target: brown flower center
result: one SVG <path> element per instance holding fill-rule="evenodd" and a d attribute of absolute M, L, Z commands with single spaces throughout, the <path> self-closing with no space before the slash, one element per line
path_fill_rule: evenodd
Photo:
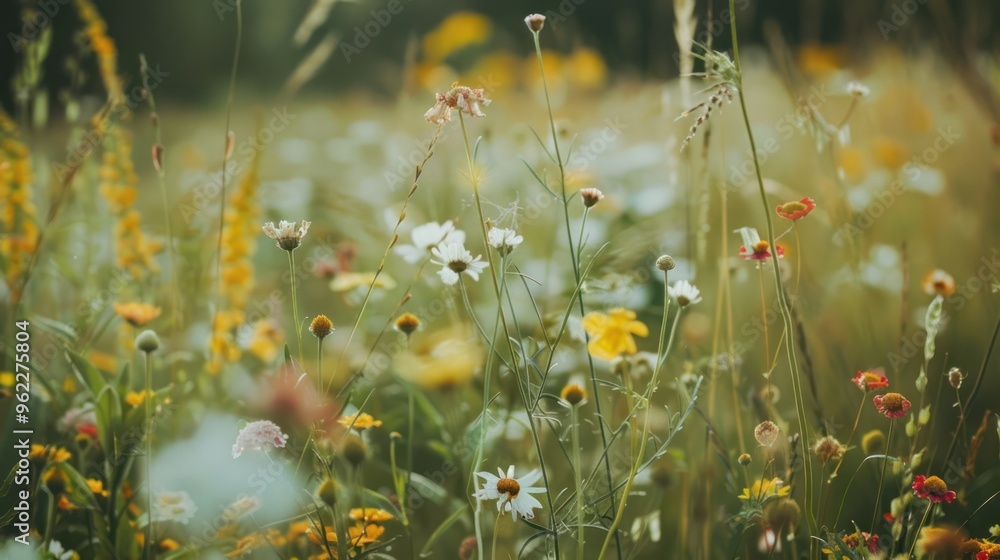
<path fill-rule="evenodd" d="M 520 490 L 520 485 L 515 479 L 509 478 L 501 478 L 497 483 L 497 489 L 499 493 L 508 495 L 509 499 L 516 498 Z"/>
<path fill-rule="evenodd" d="M 882 406 L 888 411 L 892 412 L 901 411 L 903 408 L 903 397 L 898 393 L 888 393 L 882 397 Z"/>
<path fill-rule="evenodd" d="M 457 273 L 461 273 L 467 269 L 468 265 L 465 261 L 457 260 L 455 261 L 450 261 L 447 266 L 453 271 Z"/>
<path fill-rule="evenodd" d="M 924 489 L 929 493 L 935 495 L 944 495 L 947 491 L 947 485 L 942 479 L 937 476 L 932 476 L 925 479 L 924 484 Z"/>

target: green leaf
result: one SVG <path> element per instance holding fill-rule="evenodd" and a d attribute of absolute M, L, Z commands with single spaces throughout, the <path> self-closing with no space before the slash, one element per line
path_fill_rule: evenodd
<path fill-rule="evenodd" d="M 62 472 L 68 481 L 67 488 L 67 493 L 72 502 L 90 509 L 99 510 L 100 508 L 94 495 L 90 490 L 85 478 L 73 467 L 67 462 L 52 463 L 52 468 L 56 469 Z"/>
<path fill-rule="evenodd" d="M 66 352 L 69 359 L 73 366 L 74 371 L 81 382 L 90 390 L 91 394 L 95 397 L 104 389 L 107 383 L 100 371 L 91 363 L 86 359 L 72 351 L 67 349 Z"/>
<path fill-rule="evenodd" d="M 108 450 L 113 450 L 114 432 L 121 426 L 122 416 L 120 397 L 112 386 L 106 385 L 95 398 L 95 413 L 97 421 L 98 437 L 103 449 Z"/>
<path fill-rule="evenodd" d="M 364 495 L 365 507 L 372 507 L 371 502 L 375 502 L 376 503 L 375 507 L 391 512 L 398 517 L 401 515 L 399 510 L 389 499 L 375 491 L 367 488 L 364 488 Z"/>
<path fill-rule="evenodd" d="M 11 469 L 11 470 L 0 488 L 0 497 L 5 497 L 9 491 L 12 484 L 15 478 L 18 466 L 16 460 L 14 464 Z"/>
<path fill-rule="evenodd" d="M 452 526 L 464 515 L 469 508 L 469 504 L 466 504 L 454 512 L 444 520 L 438 528 L 431 534 L 419 553 L 420 558 L 426 558 L 432 554 L 431 548 L 438 539 L 449 531 Z"/>
<path fill-rule="evenodd" d="M 44 330 L 62 339 L 68 343 L 75 343 L 77 339 L 77 332 L 68 324 L 41 316 L 32 316 L 31 321 L 32 325 L 36 325 L 40 327 Z"/>

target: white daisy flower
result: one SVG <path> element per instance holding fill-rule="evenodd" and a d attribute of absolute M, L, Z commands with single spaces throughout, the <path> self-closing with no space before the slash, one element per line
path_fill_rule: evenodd
<path fill-rule="evenodd" d="M 442 224 L 431 222 L 415 227 L 410 233 L 412 244 L 400 245 L 395 248 L 395 252 L 401 256 L 408 263 L 415 264 L 427 257 L 430 250 L 438 245 L 454 243 L 465 243 L 465 233 L 455 228 L 452 221 L 448 221 Z"/>
<path fill-rule="evenodd" d="M 503 255 L 507 255 L 514 249 L 523 242 L 523 236 L 517 235 L 513 229 L 499 228 L 494 227 L 488 231 L 487 238 L 489 245 L 497 249 Z"/>
<path fill-rule="evenodd" d="M 673 286 L 668 287 L 668 295 L 676 300 L 681 308 L 688 305 L 697 303 L 701 301 L 700 290 L 686 280 L 675 282 Z"/>
<path fill-rule="evenodd" d="M 174 492 L 160 492 L 155 495 L 152 502 L 152 513 L 151 518 L 152 522 L 167 522 L 172 521 L 183 524 L 187 524 L 193 517 L 198 508 L 193 501 L 188 493 L 183 491 L 178 491 Z"/>
<path fill-rule="evenodd" d="M 432 263 L 442 266 L 442 268 L 438 273 L 444 283 L 448 285 L 454 285 L 460 280 L 460 274 L 465 273 L 474 280 L 478 281 L 479 275 L 489 264 L 481 260 L 481 254 L 475 257 L 466 249 L 462 243 L 450 243 L 434 247 L 431 251 L 434 258 L 430 259 Z"/>
<path fill-rule="evenodd" d="M 475 492 L 474 497 L 481 501 L 497 500 L 498 512 L 511 512 L 512 518 L 516 521 L 519 514 L 525 519 L 530 519 L 534 517 L 533 509 L 542 507 L 541 503 L 529 494 L 545 492 L 545 488 L 530 486 L 541 478 L 541 471 L 535 470 L 520 478 L 514 478 L 514 466 L 510 466 L 505 474 L 502 469 L 498 469 L 499 477 L 486 472 L 480 472 L 475 474 L 485 480 L 483 487 Z"/>
<path fill-rule="evenodd" d="M 276 228 L 273 222 L 266 222 L 262 227 L 263 232 L 272 239 L 276 240 L 278 247 L 287 251 L 291 251 L 297 248 L 301 243 L 302 238 L 306 235 L 311 222 L 303 220 L 296 230 L 296 223 L 281 220 Z"/>
<path fill-rule="evenodd" d="M 238 458 L 245 450 L 261 450 L 268 446 L 283 448 L 287 442 L 288 436 L 283 434 L 279 426 L 268 420 L 259 420 L 247 424 L 239 433 L 232 450 L 233 458 Z"/>
<path fill-rule="evenodd" d="M 58 540 L 51 540 L 48 546 L 48 552 L 58 560 L 72 560 L 76 553 L 72 550 L 66 550 Z"/>

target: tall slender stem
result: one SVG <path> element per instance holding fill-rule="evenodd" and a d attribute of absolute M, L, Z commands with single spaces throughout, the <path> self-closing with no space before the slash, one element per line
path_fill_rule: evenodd
<path fill-rule="evenodd" d="M 144 390 L 146 443 L 145 456 L 145 470 L 147 507 L 146 511 L 147 517 L 146 521 L 144 547 L 144 558 L 150 558 L 152 548 L 152 492 L 151 464 L 152 458 L 151 450 L 152 434 L 152 426 L 151 422 L 152 410 L 152 358 L 150 352 L 145 352 L 145 386 Z"/>
<path fill-rule="evenodd" d="M 582 477 L 582 469 L 581 446 L 579 430 L 579 423 L 578 404 L 571 405 L 571 443 L 573 450 L 573 460 L 574 478 L 577 494 L 576 499 L 577 529 L 577 560 L 583 560 L 584 554 L 584 548 L 585 526 L 583 517 L 584 515 L 584 493 L 585 487 Z"/>
<path fill-rule="evenodd" d="M 301 326 L 299 319 L 297 302 L 296 275 L 294 260 L 294 251 L 287 251 L 289 264 L 292 304 L 294 328 L 297 341 L 300 367 L 303 361 L 303 352 L 301 334 Z"/>
<path fill-rule="evenodd" d="M 769 244 L 774 254 L 774 277 L 777 297 L 784 325 L 785 334 L 788 339 L 785 345 L 786 353 L 789 364 L 801 441 L 811 441 L 810 433 L 804 401 L 793 339 L 794 326 L 784 288 L 779 265 L 777 263 L 777 250 L 773 222 L 771 215 L 772 210 L 767 198 L 754 137 L 745 100 L 735 18 L 731 23 L 731 33 L 735 68 L 739 78 L 737 91 L 744 123 L 752 154 L 759 193 L 764 209 Z M 816 535 L 818 529 L 813 504 L 813 466 L 810 458 L 806 456 L 803 461 L 805 485 L 804 498 L 807 518 L 811 532 Z M 736 13 L 735 0 L 729 0 L 729 9 L 732 14 Z M 815 543 L 811 541 L 810 547 L 815 547 Z"/>
<path fill-rule="evenodd" d="M 886 440 L 885 455 L 877 489 L 876 498 L 873 508 L 873 515 L 869 533 L 874 533 L 875 526 L 880 508 L 880 501 L 884 479 L 889 459 L 889 453 L 893 431 L 894 422 L 891 418 Z"/>

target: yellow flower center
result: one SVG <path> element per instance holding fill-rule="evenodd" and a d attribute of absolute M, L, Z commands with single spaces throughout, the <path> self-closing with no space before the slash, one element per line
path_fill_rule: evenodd
<path fill-rule="evenodd" d="M 784 204 L 781 209 L 783 213 L 787 213 L 789 214 L 800 211 L 806 210 L 807 206 L 797 201 L 793 201 Z"/>
<path fill-rule="evenodd" d="M 513 499 L 516 498 L 520 490 L 520 485 L 515 479 L 509 478 L 501 478 L 497 483 L 497 489 L 499 493 L 508 495 L 509 499 Z"/>
<path fill-rule="evenodd" d="M 769 252 L 769 243 L 765 240 L 761 240 L 755 245 L 753 249 L 754 253 L 759 254 L 765 254 Z"/>

